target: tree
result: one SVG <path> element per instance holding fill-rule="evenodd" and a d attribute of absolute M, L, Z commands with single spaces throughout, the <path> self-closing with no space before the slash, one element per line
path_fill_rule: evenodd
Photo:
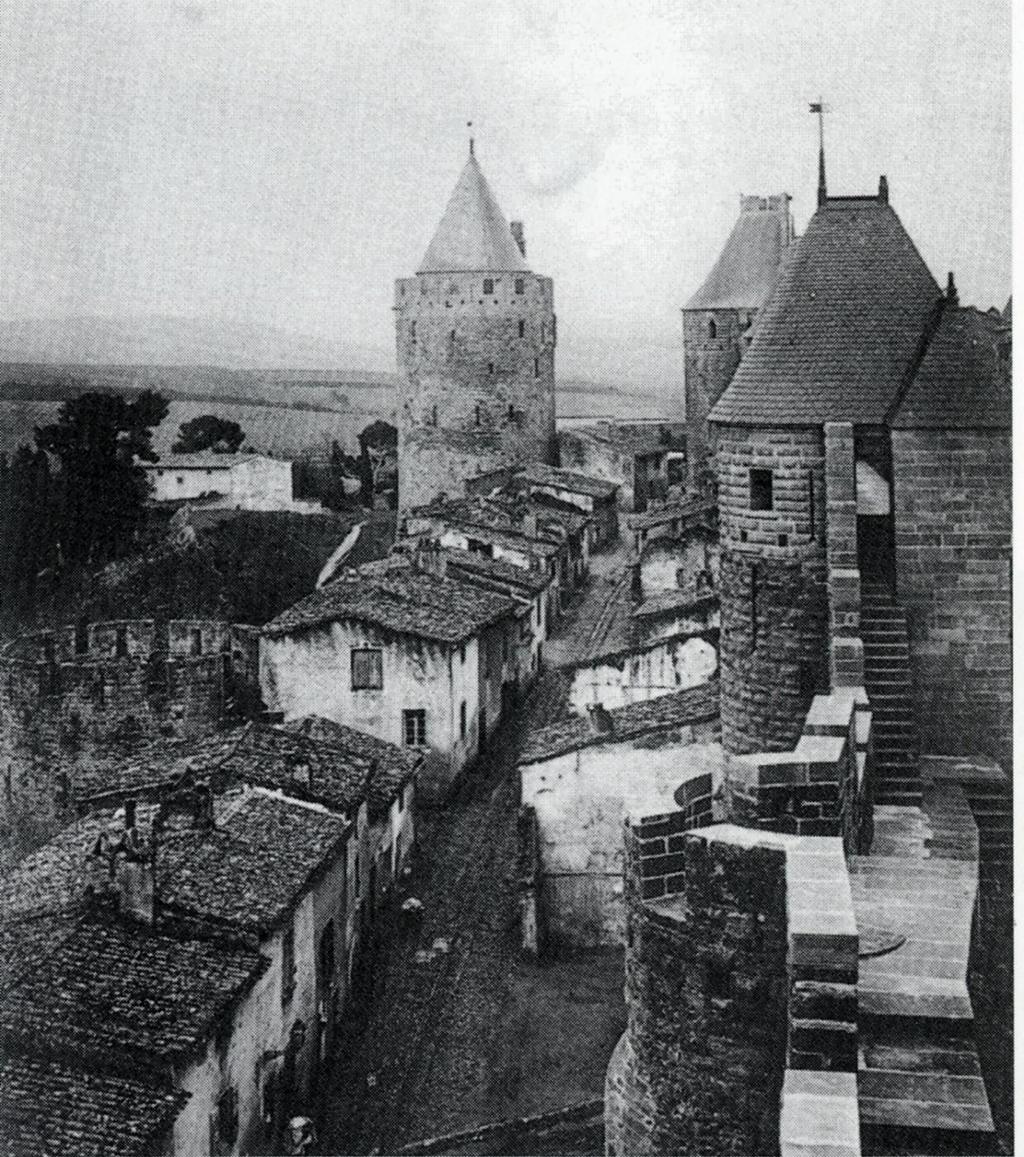
<path fill-rule="evenodd" d="M 172 453 L 188 453 L 209 450 L 218 453 L 236 453 L 244 442 L 246 436 L 239 423 L 210 414 L 200 416 L 180 424 L 177 441 L 172 445 Z"/>
<path fill-rule="evenodd" d="M 383 490 L 385 481 L 397 468 L 397 455 L 398 433 L 395 426 L 378 419 L 369 425 L 359 434 L 360 452 L 360 474 L 363 486 L 363 501 L 368 505 L 372 505 L 374 496 Z"/>
<path fill-rule="evenodd" d="M 40 450 L 53 454 L 60 462 L 59 497 L 56 525 L 57 546 L 68 562 L 94 564 L 118 556 L 129 546 L 144 518 L 144 505 L 150 486 L 139 461 L 156 461 L 152 446 L 152 432 L 168 414 L 168 403 L 160 394 L 146 390 L 131 400 L 120 394 L 92 392 L 82 394 L 62 404 L 56 422 L 35 429 L 35 440 Z"/>

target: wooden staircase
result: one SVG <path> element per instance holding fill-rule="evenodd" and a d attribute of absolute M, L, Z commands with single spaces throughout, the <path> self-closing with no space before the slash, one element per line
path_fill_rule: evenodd
<path fill-rule="evenodd" d="M 865 583 L 862 590 L 860 631 L 864 646 L 865 682 L 871 706 L 875 759 L 874 797 L 877 803 L 904 806 L 921 805 L 922 792 L 919 766 L 920 744 L 913 704 L 906 614 L 885 585 Z"/>

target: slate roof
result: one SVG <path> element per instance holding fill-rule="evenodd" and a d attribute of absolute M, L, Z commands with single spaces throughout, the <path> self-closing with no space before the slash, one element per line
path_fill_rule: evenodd
<path fill-rule="evenodd" d="M 268 963 L 255 949 L 218 940 L 186 939 L 100 915 L 86 915 L 63 940 L 9 980 L 0 998 L 0 1033 L 29 1047 L 40 1041 L 69 1055 L 83 1052 L 95 1058 L 146 1059 L 189 1055 L 225 1012 L 256 980 Z"/>
<path fill-rule="evenodd" d="M 684 310 L 735 309 L 759 309 L 773 290 L 779 275 L 780 265 L 790 239 L 788 198 L 782 199 L 782 207 L 775 209 L 753 207 L 754 198 L 742 198 L 741 212 L 719 256 L 703 284 L 684 306 Z"/>
<path fill-rule="evenodd" d="M 1 1056 L 0 1061 L 0 1157 L 53 1157 L 56 1153 L 80 1157 L 139 1157 L 152 1151 L 155 1138 L 169 1126 L 188 1097 L 184 1094 L 124 1076 L 75 1069 L 55 1060 L 21 1056 Z"/>
<path fill-rule="evenodd" d="M 345 819 L 316 805 L 303 803 L 258 788 L 216 798 L 216 826 L 204 830 L 191 825 L 163 834 L 157 859 L 158 891 L 161 904 L 171 911 L 225 923 L 246 931 L 265 932 L 273 928 L 294 905 L 321 867 L 338 854 L 350 826 Z"/>
<path fill-rule="evenodd" d="M 1011 384 L 1008 366 L 1000 366 L 998 349 L 1000 342 L 1008 340 L 1009 328 L 999 317 L 970 308 L 946 307 L 923 360 L 892 422 L 893 428 L 966 428 L 1011 429 Z"/>
<path fill-rule="evenodd" d="M 352 766 L 365 768 L 368 773 L 368 801 L 371 815 L 376 816 L 385 813 L 403 788 L 414 776 L 422 761 L 421 752 L 402 748 L 397 745 L 320 716 L 312 715 L 283 723 L 282 730 L 292 735 L 301 735 L 327 749 Z"/>
<path fill-rule="evenodd" d="M 418 269 L 418 273 L 479 271 L 484 272 L 526 272 L 528 267 L 510 231 L 509 226 L 480 168 L 475 156 L 471 153 L 451 194 L 442 218 Z"/>
<path fill-rule="evenodd" d="M 618 483 L 590 476 L 570 470 L 538 463 L 532 463 L 521 468 L 518 473 L 527 480 L 539 484 L 554 486 L 597 499 L 606 499 L 614 496 L 619 488 Z"/>
<path fill-rule="evenodd" d="M 514 612 L 516 606 L 507 596 L 485 591 L 452 577 L 440 577 L 412 567 L 408 561 L 394 556 L 379 563 L 367 564 L 355 571 L 346 571 L 335 580 L 285 611 L 263 629 L 270 636 L 289 634 L 337 620 L 350 620 L 366 622 L 389 631 L 446 643 L 458 643 L 472 636 L 485 627 Z"/>
<path fill-rule="evenodd" d="M 814 214 L 805 233 L 789 252 L 775 290 L 761 311 L 754 336 L 731 381 L 709 416 L 709 421 L 745 425 L 814 425 L 835 421 L 883 424 L 914 369 L 940 298 L 939 289 L 891 206 L 875 197 L 830 199 Z"/>
<path fill-rule="evenodd" d="M 612 733 L 603 734 L 595 731 L 589 719 L 576 715 L 561 719 L 531 734 L 523 747 L 519 763 L 525 764 L 548 759 L 590 746 L 621 741 L 660 731 L 695 723 L 712 721 L 719 716 L 719 683 L 715 679 L 707 683 L 647 701 L 624 706 L 610 712 L 614 729 Z"/>

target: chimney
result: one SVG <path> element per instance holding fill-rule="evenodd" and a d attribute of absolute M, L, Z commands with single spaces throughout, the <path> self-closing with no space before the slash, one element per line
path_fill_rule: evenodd
<path fill-rule="evenodd" d="M 522 221 L 514 220 L 510 222 L 510 232 L 522 256 L 526 258 L 526 248 L 524 232 L 524 225 Z"/>
<path fill-rule="evenodd" d="M 114 887 L 117 895 L 119 913 L 123 916 L 148 925 L 155 923 L 155 846 L 141 834 L 136 827 L 125 830 L 121 848 L 115 855 Z"/>
<path fill-rule="evenodd" d="M 608 736 L 613 736 L 615 732 L 614 719 L 608 710 L 600 703 L 588 705 L 589 720 L 592 733 L 597 735 Z"/>
<path fill-rule="evenodd" d="M 957 306 L 959 303 L 958 292 L 955 284 L 953 272 L 949 270 L 946 291 L 946 298 L 948 303 L 953 306 Z"/>
<path fill-rule="evenodd" d="M 879 179 L 878 198 L 879 202 L 885 204 L 889 204 L 889 189 L 886 175 L 882 174 Z"/>
<path fill-rule="evenodd" d="M 427 537 L 416 541 L 414 557 L 414 564 L 417 569 L 441 578 L 445 577 L 447 568 L 447 558 L 437 542 Z"/>

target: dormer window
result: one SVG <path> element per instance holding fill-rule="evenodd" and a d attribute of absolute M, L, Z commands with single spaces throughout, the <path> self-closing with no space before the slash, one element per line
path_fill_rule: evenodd
<path fill-rule="evenodd" d="M 750 510 L 755 511 L 765 512 L 773 510 L 773 478 L 772 471 L 768 469 L 751 469 L 749 474 L 750 488 Z"/>

